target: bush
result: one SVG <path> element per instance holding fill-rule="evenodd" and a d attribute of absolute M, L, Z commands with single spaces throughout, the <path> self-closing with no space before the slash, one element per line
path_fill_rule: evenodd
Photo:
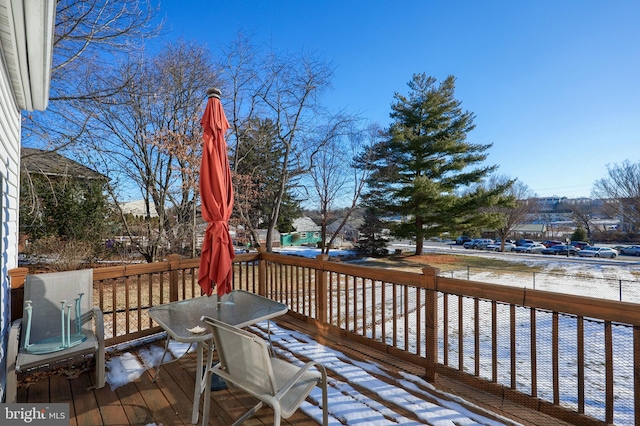
<path fill-rule="evenodd" d="M 73 240 L 68 241 L 57 237 L 54 236 L 42 238 L 30 245 L 26 254 L 37 257 L 40 262 L 49 265 L 53 271 L 64 271 L 80 269 L 81 265 L 88 262 L 92 256 L 93 250 L 90 243 Z"/>

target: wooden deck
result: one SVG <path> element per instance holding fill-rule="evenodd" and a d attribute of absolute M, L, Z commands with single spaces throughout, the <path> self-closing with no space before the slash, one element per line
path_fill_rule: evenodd
<path fill-rule="evenodd" d="M 70 404 L 71 425 L 172 425 L 190 425 L 196 362 L 194 355 L 189 355 L 180 361 L 163 365 L 159 380 L 152 382 L 153 370 L 148 370 L 138 379 L 112 391 L 108 384 L 104 388 L 87 390 L 92 385 L 93 371 L 86 371 L 76 374 L 66 370 L 67 375 L 55 374 L 42 374 L 27 387 L 19 387 L 18 402 L 36 403 L 57 402 Z M 470 411 L 489 410 L 497 415 L 525 425 L 558 425 L 567 424 L 558 420 L 440 376 L 434 385 L 444 399 L 450 398 L 447 394 L 455 394 L 470 403 L 467 407 Z M 310 336 L 316 336 L 319 343 L 340 351 L 354 360 L 375 361 L 386 373 L 384 380 L 394 377 L 400 379 L 399 370 L 421 376 L 421 367 L 397 359 L 385 354 L 336 336 L 321 339 L 313 327 L 287 315 L 276 320 L 277 326 L 303 332 Z M 255 404 L 255 400 L 240 390 L 230 389 L 212 393 L 210 425 L 227 425 Z M 382 399 L 366 388 L 357 388 L 360 392 L 417 423 L 424 423 L 417 415 L 401 407 Z M 272 424 L 272 410 L 266 406 L 244 424 L 250 425 Z M 296 414 L 282 424 L 315 425 L 316 421 L 299 410 Z M 421 395 L 407 388 L 407 390 L 417 396 Z M 159 346 L 163 342 L 152 342 Z M 22 384 L 30 380 L 23 378 Z M 69 380 L 68 376 L 78 376 Z"/>

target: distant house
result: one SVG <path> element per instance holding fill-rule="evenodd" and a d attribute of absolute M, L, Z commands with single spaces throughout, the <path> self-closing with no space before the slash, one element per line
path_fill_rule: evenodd
<path fill-rule="evenodd" d="M 302 217 L 295 219 L 292 224 L 295 231 L 290 233 L 282 234 L 280 238 L 280 242 L 282 246 L 291 246 L 316 245 L 321 239 L 321 227 L 308 217 L 302 215 Z"/>
<path fill-rule="evenodd" d="M 146 213 L 145 200 L 138 200 L 134 201 L 122 203 L 120 205 L 121 210 L 125 214 L 130 214 L 136 217 L 146 217 Z M 159 217 L 154 204 L 153 202 L 150 202 L 149 207 L 151 217 Z"/>
<path fill-rule="evenodd" d="M 512 231 L 513 235 L 518 236 L 527 237 L 531 237 L 541 239 L 546 235 L 547 230 L 547 226 L 544 224 L 522 224 L 515 227 Z"/>
<path fill-rule="evenodd" d="M 364 224 L 364 219 L 360 218 L 356 218 L 354 219 L 349 219 L 341 229 L 339 235 L 338 235 L 343 241 L 356 242 L 358 241 L 359 233 L 359 228 Z M 327 226 L 327 232 L 331 234 L 335 233 L 340 225 L 343 219 L 338 219 Z"/>

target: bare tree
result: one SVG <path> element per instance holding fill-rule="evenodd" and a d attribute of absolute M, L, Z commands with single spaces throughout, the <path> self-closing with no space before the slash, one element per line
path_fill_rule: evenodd
<path fill-rule="evenodd" d="M 603 211 L 611 217 L 619 217 L 622 222 L 622 226 L 625 231 L 636 232 L 640 229 L 640 163 L 634 163 L 626 160 L 621 164 L 616 164 L 607 167 L 609 175 L 595 182 L 592 192 L 595 197 L 603 201 Z"/>
<path fill-rule="evenodd" d="M 583 228 L 586 232 L 588 241 L 591 241 L 593 231 L 597 229 L 593 221 L 594 217 L 594 208 L 593 203 L 585 203 L 567 202 L 565 201 L 561 203 L 563 207 L 571 212 L 571 216 L 573 220 L 578 226 Z"/>
<path fill-rule="evenodd" d="M 95 153 L 92 160 L 100 160 L 99 169 L 116 183 L 129 182 L 134 185 L 127 190 L 137 192 L 145 202 L 145 217 L 146 231 L 139 250 L 147 261 L 153 261 L 174 243 L 184 244 L 175 238 L 193 228 L 195 211 L 201 140 L 200 121 L 204 104 L 206 88 L 217 83 L 217 74 L 209 61 L 211 56 L 207 49 L 195 43 L 178 42 L 168 45 L 158 56 L 148 59 L 134 59 L 124 64 L 119 70 L 120 80 L 132 82 L 126 89 L 105 101 L 93 104 L 93 118 L 91 122 L 91 151 Z M 174 215 L 166 214 L 169 208 L 173 209 Z M 151 217 L 154 209 L 159 218 Z M 115 200 L 121 199 L 114 191 Z M 121 185 L 120 190 L 128 189 Z"/>
<path fill-rule="evenodd" d="M 490 177 L 488 185 L 491 188 L 509 185 L 503 196 L 509 201 L 506 204 L 498 205 L 488 208 L 489 212 L 496 213 L 501 217 L 500 224 L 495 230 L 500 239 L 500 251 L 504 251 L 505 241 L 517 226 L 524 224 L 529 214 L 537 210 L 535 195 L 531 189 L 525 184 L 502 175 L 498 175 Z"/>
<path fill-rule="evenodd" d="M 163 23 L 156 20 L 158 9 L 152 0 L 57 0 L 49 108 L 45 112 L 28 114 L 24 124 L 23 140 L 28 143 L 58 149 L 73 146 L 89 129 L 91 116 L 86 114 L 86 103 L 108 98 L 125 90 L 131 81 L 112 77 L 113 65 L 121 55 L 125 57 L 142 48 L 146 40 L 159 34 Z"/>
<path fill-rule="evenodd" d="M 318 151 L 310 175 L 315 192 L 314 197 L 317 201 L 320 218 L 322 249 L 322 254 L 328 254 L 335 240 L 349 220 L 351 215 L 358 205 L 363 190 L 373 167 L 373 155 L 372 148 L 380 137 L 381 131 L 379 127 L 374 124 L 365 129 L 361 129 L 352 131 L 342 137 L 333 139 Z M 332 231 L 327 230 L 331 220 L 339 219 L 333 215 L 336 201 L 348 201 L 349 203 L 341 212 L 340 224 Z M 357 156 L 359 160 L 357 165 L 355 160 Z"/>
<path fill-rule="evenodd" d="M 280 155 L 276 160 L 277 187 L 268 201 L 272 207 L 265 220 L 267 228 L 266 249 L 272 251 L 273 236 L 283 202 L 289 194 L 293 181 L 309 171 L 316 155 L 323 146 L 337 134 L 346 119 L 342 113 L 331 117 L 322 109 L 319 96 L 329 87 L 332 70 L 329 65 L 313 55 L 305 52 L 285 55 L 274 51 L 263 52 L 252 44 L 247 38 L 240 36 L 237 42 L 226 52 L 225 63 L 221 64 L 226 82 L 225 87 L 231 90 L 227 105 L 230 110 L 231 132 L 229 142 L 233 155 L 231 163 L 234 170 L 240 169 L 243 158 L 242 153 L 251 152 L 251 146 L 240 149 L 240 145 L 261 143 L 259 138 L 248 137 L 254 124 L 268 120 L 275 130 L 273 137 Z M 246 224 L 251 227 L 251 217 L 242 217 Z"/>

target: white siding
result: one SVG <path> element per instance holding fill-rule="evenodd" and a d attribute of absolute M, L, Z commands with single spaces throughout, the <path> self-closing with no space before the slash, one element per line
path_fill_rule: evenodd
<path fill-rule="evenodd" d="M 10 324 L 10 290 L 8 278 L 8 270 L 17 267 L 18 235 L 19 164 L 21 116 L 9 80 L 7 69 L 1 61 L 0 64 L 0 206 L 1 226 L 0 231 L 0 269 L 0 335 L 2 344 L 0 348 L 0 377 L 0 402 L 4 397 L 6 363 L 4 351 L 7 346 L 7 341 Z"/>

